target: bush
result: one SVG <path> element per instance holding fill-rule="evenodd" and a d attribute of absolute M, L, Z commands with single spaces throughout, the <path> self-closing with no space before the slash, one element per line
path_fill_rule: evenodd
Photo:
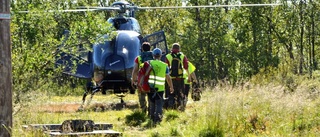
<path fill-rule="evenodd" d="M 145 122 L 147 118 L 145 114 L 146 113 L 144 113 L 141 111 L 135 111 L 131 114 L 126 116 L 125 119 L 125 123 L 129 126 L 139 126 L 144 122 Z"/>
<path fill-rule="evenodd" d="M 171 121 L 177 118 L 179 118 L 179 113 L 176 111 L 167 111 L 165 114 L 165 120 L 167 121 Z"/>
<path fill-rule="evenodd" d="M 212 127 L 208 127 L 204 129 L 199 132 L 199 137 L 222 137 L 224 136 L 222 131 L 219 129 L 217 129 Z"/>

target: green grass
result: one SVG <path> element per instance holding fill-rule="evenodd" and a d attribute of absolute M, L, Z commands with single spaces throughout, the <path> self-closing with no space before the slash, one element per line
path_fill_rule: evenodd
<path fill-rule="evenodd" d="M 40 112 L 36 110 L 42 105 L 56 103 L 81 103 L 81 96 L 71 96 L 61 97 L 45 95 L 38 95 L 30 102 L 13 116 L 14 125 L 13 130 L 13 136 L 46 136 L 41 132 L 32 132 L 27 130 L 23 130 L 22 125 L 31 124 L 61 124 L 64 120 L 71 119 L 88 119 L 92 120 L 96 123 L 112 123 L 116 131 L 122 132 L 124 137 L 144 137 L 181 136 L 193 137 L 236 136 L 280 136 L 284 137 L 301 136 L 320 136 L 320 101 L 319 97 L 320 85 L 317 81 L 310 81 L 299 84 L 294 92 L 287 92 L 284 86 L 273 83 L 262 85 L 247 83 L 241 86 L 231 86 L 223 84 L 217 87 L 204 89 L 201 101 L 195 102 L 189 97 L 189 102 L 185 112 L 173 111 L 174 110 L 164 111 L 164 118 L 160 125 L 153 127 L 149 126 L 150 120 L 142 115 L 137 109 L 126 109 L 119 111 L 112 110 L 100 112 L 89 111 L 66 113 L 60 113 Z M 120 101 L 113 95 L 96 95 L 91 102 L 97 102 L 106 103 Z M 125 101 L 137 102 L 137 95 L 126 95 Z"/>

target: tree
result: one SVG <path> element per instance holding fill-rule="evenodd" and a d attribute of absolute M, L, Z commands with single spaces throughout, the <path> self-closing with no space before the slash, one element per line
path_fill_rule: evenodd
<path fill-rule="evenodd" d="M 61 76 L 61 68 L 57 68 L 54 63 L 61 51 L 65 51 L 66 53 L 80 55 L 79 46 L 83 46 L 87 50 L 91 50 L 91 44 L 97 42 L 97 37 L 101 37 L 102 34 L 107 34 L 111 32 L 111 24 L 106 21 L 103 12 L 43 12 L 49 10 L 58 10 L 57 6 L 71 9 L 80 5 L 79 3 L 55 1 L 47 1 L 43 2 L 37 1 L 26 1 L 22 0 L 11 3 L 12 10 L 15 15 L 11 22 L 12 38 L 13 78 L 14 88 L 14 95 L 15 103 L 19 103 L 32 99 L 32 97 L 28 97 L 25 93 L 31 93 L 29 92 L 39 90 L 39 94 L 44 92 L 47 90 L 40 90 L 42 86 L 49 86 L 54 88 L 46 88 L 50 90 L 57 88 L 52 81 Z M 64 42 L 64 34 L 65 30 L 69 30 L 70 34 L 69 39 Z M 28 14 L 15 12 L 21 10 L 30 12 Z M 56 90 L 60 94 L 66 94 L 66 91 Z M 82 4 L 86 5 L 84 1 Z"/>
<path fill-rule="evenodd" d="M 179 42 L 182 47 L 182 51 L 187 55 L 189 60 L 195 64 L 198 68 L 196 72 L 200 79 L 207 81 L 224 79 L 231 80 L 235 83 L 239 80 L 249 78 L 257 73 L 266 72 L 280 68 L 280 65 L 285 66 L 284 71 L 288 70 L 297 74 L 304 74 L 308 71 L 312 77 L 312 71 L 316 70 L 319 57 L 317 53 L 319 49 L 316 45 L 319 45 L 320 41 L 317 39 L 319 34 L 319 2 L 300 0 L 298 1 L 279 1 L 283 4 L 279 6 L 239 7 L 217 8 L 207 9 L 203 8 L 187 9 L 170 9 L 142 10 L 136 11 L 136 17 L 142 28 L 143 36 L 161 30 L 165 32 L 169 49 L 172 43 Z M 23 81 L 23 79 L 37 80 L 45 77 L 47 73 L 39 66 L 43 66 L 48 62 L 53 60 L 53 56 L 50 51 L 56 49 L 60 42 L 61 34 L 64 29 L 75 30 L 70 33 L 77 37 L 70 37 L 74 41 L 66 43 L 68 47 L 75 49 L 77 44 L 83 44 L 76 41 L 80 36 L 81 40 L 86 39 L 87 44 L 92 44 L 93 40 L 99 32 L 106 32 L 106 30 L 100 30 L 100 26 L 104 26 L 105 21 L 98 21 L 99 18 L 104 19 L 109 18 L 111 13 L 107 11 L 101 11 L 97 12 L 65 13 L 48 13 L 44 15 L 35 14 L 17 15 L 12 20 L 12 28 L 13 58 L 17 60 L 13 65 L 15 89 L 28 90 L 35 88 L 28 85 L 42 85 L 40 84 L 32 84 L 38 82 Z M 94 6 L 100 5 L 101 6 L 111 5 L 112 2 L 105 0 L 93 0 L 65 1 L 59 0 L 57 1 L 49 0 L 45 2 L 37 0 L 32 1 L 20 0 L 11 5 L 12 9 L 27 10 L 44 10 L 61 8 L 66 9 L 73 9 L 79 6 L 87 5 Z M 138 6 L 144 7 L 169 6 L 177 6 L 181 5 L 181 0 L 162 0 L 158 1 L 146 0 L 131 0 Z M 242 0 L 241 4 L 266 3 L 275 3 L 280 2 L 275 0 Z M 189 0 L 187 4 L 190 6 L 208 5 L 211 1 L 207 0 Z M 227 0 L 215 0 L 211 4 L 238 4 L 239 1 Z M 36 52 L 40 53 L 30 56 L 30 52 Z M 43 72 L 34 74 L 22 72 Z"/>

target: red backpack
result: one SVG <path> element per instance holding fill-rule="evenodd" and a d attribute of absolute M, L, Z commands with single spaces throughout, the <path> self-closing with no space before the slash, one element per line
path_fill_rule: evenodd
<path fill-rule="evenodd" d="M 145 63 L 144 61 L 143 67 L 140 68 L 138 73 L 138 77 L 137 86 L 139 90 L 137 91 L 140 91 L 142 93 L 149 93 L 150 91 L 150 86 L 148 82 L 149 80 L 150 73 L 152 69 L 152 67 L 150 63 L 150 61 L 146 61 Z"/>

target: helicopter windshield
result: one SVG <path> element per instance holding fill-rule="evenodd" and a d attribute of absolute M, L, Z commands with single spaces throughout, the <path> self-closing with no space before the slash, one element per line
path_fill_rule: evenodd
<path fill-rule="evenodd" d="M 131 30 L 135 31 L 139 33 L 141 33 L 140 25 L 139 24 L 137 20 L 133 18 L 118 17 L 116 18 L 109 18 L 108 21 L 109 23 L 113 24 L 113 25 L 116 29 L 117 30 Z"/>

